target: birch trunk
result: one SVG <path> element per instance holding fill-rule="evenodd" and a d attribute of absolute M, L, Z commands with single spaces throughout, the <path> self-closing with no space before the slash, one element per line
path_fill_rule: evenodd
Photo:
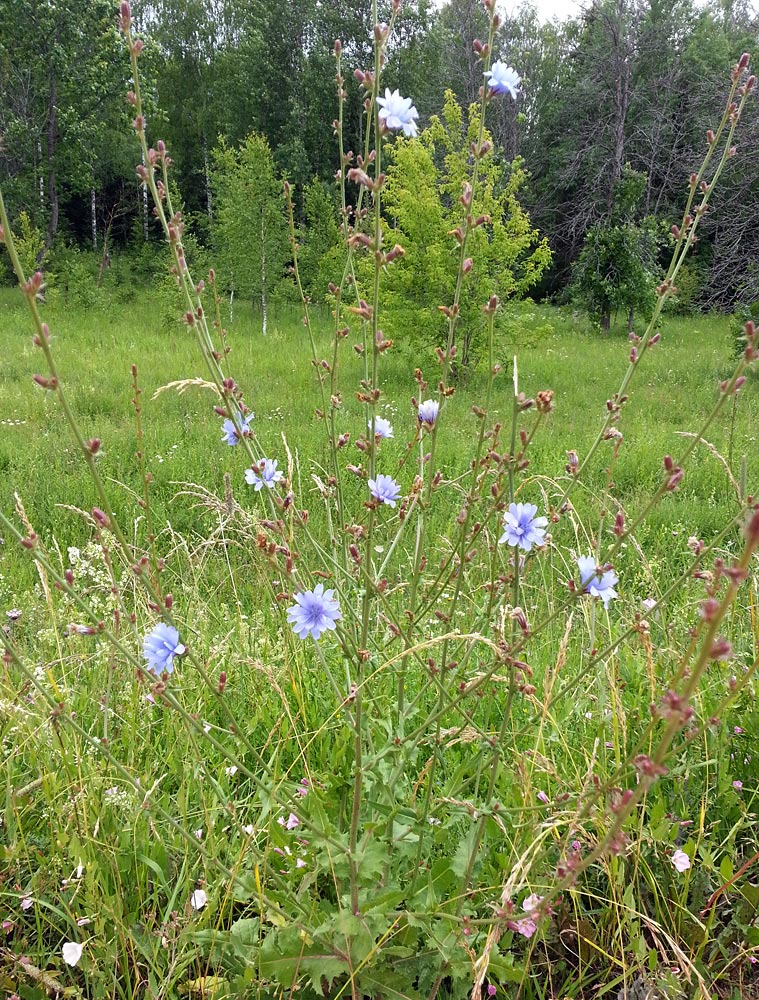
<path fill-rule="evenodd" d="M 44 248 L 49 249 L 56 235 L 58 226 L 59 210 L 55 166 L 55 155 L 57 139 L 57 84 L 54 66 L 51 59 L 49 74 L 47 142 L 47 179 L 48 195 L 50 206 L 50 215 Z"/>

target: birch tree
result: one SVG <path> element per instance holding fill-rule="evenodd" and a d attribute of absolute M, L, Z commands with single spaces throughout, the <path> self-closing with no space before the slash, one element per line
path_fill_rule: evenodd
<path fill-rule="evenodd" d="M 212 173 L 212 187 L 215 193 L 214 241 L 220 276 L 226 282 L 230 292 L 251 299 L 254 307 L 260 307 L 263 335 L 268 331 L 268 307 L 272 291 L 283 278 L 289 251 L 287 228 L 283 204 L 281 179 L 277 176 L 270 147 L 263 137 L 253 134 L 236 150 L 223 145 L 214 151 L 214 167 Z"/>

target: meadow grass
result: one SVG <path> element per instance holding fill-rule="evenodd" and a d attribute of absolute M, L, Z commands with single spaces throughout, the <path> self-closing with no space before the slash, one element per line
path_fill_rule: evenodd
<path fill-rule="evenodd" d="M 219 424 L 208 389 L 167 390 L 152 398 L 161 387 L 201 375 L 195 340 L 184 326 L 164 320 L 160 301 L 145 290 L 124 309 L 57 306 L 47 311 L 61 372 L 84 433 L 104 441 L 99 463 L 105 477 L 116 483 L 116 502 L 130 508 L 130 491 L 141 493 L 136 456 L 130 366 L 137 363 L 143 393 L 145 454 L 159 511 L 180 533 L 193 530 L 192 505 L 177 501 L 178 483 L 194 483 L 220 494 L 224 472 L 232 473 L 235 493 L 247 495 L 236 455 L 220 445 Z M 585 454 L 598 428 L 586 415 L 603 414 L 605 401 L 623 373 L 627 357 L 626 333 L 619 329 L 604 337 L 568 309 L 517 305 L 509 329 L 519 333 L 500 337 L 497 353 L 504 366 L 493 414 L 507 423 L 511 409 L 511 357 L 517 353 L 520 385 L 529 396 L 549 387 L 555 391 L 556 411 L 533 445 L 532 474 L 553 477 L 562 474 L 569 448 Z M 13 491 L 18 489 L 31 520 L 63 546 L 84 539 L 87 529 L 64 505 L 75 503 L 87 510 L 95 501 L 91 483 L 53 399 L 30 383 L 40 361 L 32 347 L 25 304 L 15 290 L 3 290 L 0 311 L 1 386 L 0 493 L 5 511 L 11 509 Z M 621 423 L 626 442 L 614 471 L 615 498 L 632 512 L 660 481 L 663 456 L 683 448 L 678 432 L 695 431 L 718 395 L 718 383 L 733 367 L 735 335 L 725 317 L 667 317 L 661 344 L 646 361 Z M 284 428 L 293 453 L 327 461 L 322 428 L 314 417 L 319 395 L 298 310 L 281 310 L 264 339 L 258 319 L 240 302 L 229 335 L 233 371 L 256 415 L 256 431 L 263 445 L 279 453 Z M 710 535 L 735 511 L 736 496 L 719 461 L 703 447 L 693 457 L 682 486 L 653 516 L 643 538 L 653 532 L 669 552 L 673 532 Z M 759 382 L 751 376 L 732 410 L 729 406 L 709 433 L 717 452 L 732 459 L 732 473 L 738 480 L 744 459 L 748 484 L 759 474 Z M 384 360 L 387 415 L 413 433 L 413 367 L 420 363 L 431 382 L 437 370 L 433 352 L 402 344 Z M 484 376 L 476 371 L 465 379 L 450 404 L 450 417 L 438 456 L 445 475 L 461 471 L 456 462 L 473 435 L 474 421 L 469 412 L 482 393 Z M 356 429 L 362 410 L 349 388 L 358 384 L 362 369 L 348 342 L 342 354 L 340 379 L 346 389 L 343 406 L 345 430 Z M 6 576 L 29 580 L 29 562 L 7 555 Z M 320 353 L 328 357 L 331 328 L 327 314 L 317 315 Z M 601 452 L 589 482 L 602 489 L 607 455 Z"/>
<path fill-rule="evenodd" d="M 21 996 L 37 997 L 63 986 L 87 996 L 289 996 L 272 982 L 278 956 L 262 951 L 251 968 L 244 959 L 278 918 L 257 882 L 260 867 L 293 842 L 276 822 L 283 809 L 272 790 L 307 779 L 326 784 L 339 812 L 348 815 L 353 791 L 351 731 L 341 721 L 322 671 L 282 629 L 265 584 L 267 567 L 255 548 L 259 500 L 244 483 L 239 452 L 224 445 L 209 390 L 156 390 L 200 374 L 195 342 L 184 326 L 165 324 L 158 298 L 141 291 L 126 309 L 79 309 L 54 302 L 46 310 L 60 373 L 85 434 L 103 440 L 99 466 L 123 524 L 144 540 L 129 367 L 138 364 L 145 440 L 159 546 L 187 635 L 212 675 L 229 673 L 228 699 L 251 746 L 240 744 L 217 700 L 190 670 L 180 672 L 175 687 L 195 728 L 177 712 L 145 698 L 149 690 L 106 642 L 65 632 L 78 611 L 8 538 L 0 550 L 0 604 L 23 612 L 6 627 L 102 754 L 76 731 L 52 722 L 42 701 L 8 668 L 2 692 L 4 878 L 0 886 L 13 946 L 0 959 L 0 972 Z M 718 728 L 705 727 L 670 758 L 668 780 L 655 785 L 629 833 L 634 849 L 628 856 L 605 856 L 560 905 L 554 935 L 505 948 L 490 977 L 506 995 L 538 997 L 616 995 L 637 968 L 657 969 L 664 990 L 749 992 L 756 935 L 756 889 L 747 877 L 702 919 L 700 909 L 755 850 L 756 740 L 759 732 L 750 685 Z M 634 746 L 703 597 L 698 582 L 685 583 L 675 601 L 598 663 L 589 655 L 640 620 L 640 600 L 661 594 L 687 563 L 689 535 L 711 540 L 739 510 L 738 498 L 718 457 L 699 447 L 677 492 L 666 497 L 617 563 L 626 610 L 617 616 L 585 604 L 544 631 L 529 657 L 535 691 L 514 704 L 506 736 L 512 767 L 497 794 L 522 825 L 491 823 L 479 881 L 496 888 L 543 840 L 558 836 L 547 816 L 575 815 L 569 805 L 595 775 L 610 781 Z M 18 498 L 52 558 L 73 571 L 77 586 L 105 617 L 113 611 L 112 582 L 130 587 L 128 567 L 105 563 L 85 516 L 97 499 L 54 399 L 31 384 L 38 367 L 24 302 L 16 292 L 1 292 L 0 503 L 10 516 Z M 497 344 L 503 367 L 492 419 L 511 420 L 511 356 L 517 352 L 520 387 L 529 395 L 551 387 L 556 405 L 532 451 L 523 497 L 555 496 L 569 449 L 587 452 L 609 396 L 625 369 L 629 346 L 623 330 L 604 338 L 565 310 L 522 305 Z M 626 439 L 613 470 L 613 499 L 633 516 L 661 480 L 663 455 L 683 449 L 676 432 L 697 430 L 734 364 L 733 336 L 724 317 L 664 318 L 661 345 L 647 355 L 619 425 Z M 255 318 L 238 305 L 229 336 L 233 374 L 246 393 L 262 448 L 284 460 L 283 430 L 294 461 L 296 494 L 309 500 L 315 535 L 324 537 L 312 468 L 329 467 L 305 334 L 297 314 L 281 311 L 265 339 Z M 383 453 L 399 460 L 415 425 L 413 367 L 420 363 L 430 383 L 437 377 L 433 352 L 400 344 L 383 361 L 383 415 L 391 416 L 397 437 Z M 759 382 L 750 377 L 736 403 L 708 432 L 716 451 L 731 458 L 734 477 L 756 483 Z M 753 658 L 758 634 L 755 579 L 725 623 L 738 662 L 714 664 L 696 701 L 699 721 L 715 713 L 735 674 Z M 461 379 L 448 407 L 436 459 L 446 480 L 464 473 L 475 428 L 470 406 L 480 401 L 485 379 L 476 371 Z M 570 516 L 555 531 L 564 548 L 587 552 L 611 451 L 601 450 Z M 557 543 L 524 584 L 526 608 L 535 618 L 561 605 L 556 579 L 573 573 Z M 479 782 L 479 757 L 460 731 L 450 744 L 436 797 Z M 282 878 L 304 902 L 315 925 L 336 891 L 323 875 L 310 881 L 282 854 Z M 363 371 L 348 342 L 343 346 L 341 431 L 361 432 L 364 411 L 353 394 Z M 467 835 L 467 803 L 458 804 L 431 833 L 435 852 Z M 455 891 L 455 865 L 426 874 L 408 908 Z M 476 697 L 471 722 L 491 732 L 506 695 L 496 682 Z M 404 776 L 413 807 L 427 771 L 432 745 L 422 741 Z M 423 951 L 410 925 L 393 932 L 399 968 Z M 341 875 L 340 860 L 302 844 L 306 869 Z M 392 677 L 379 665 L 368 702 L 379 710 L 392 696 Z M 62 966 L 58 953 L 63 939 L 85 941 L 85 957 L 75 971 Z M 577 824 L 578 840 L 592 845 L 609 819 L 602 811 Z M 431 513 L 442 547 L 456 517 L 456 503 Z M 416 850 L 399 817 L 395 849 L 412 869 Z M 267 789 L 231 767 L 224 750 L 255 771 L 265 760 Z M 683 877 L 666 860 L 676 846 L 687 849 L 694 866 Z M 138 649 L 143 615 L 121 625 L 124 642 Z M 325 311 L 316 324 L 319 350 L 328 356 L 331 324 Z M 409 679 L 409 699 L 425 696 L 426 677 Z M 737 528 L 719 546 L 724 556 L 738 549 Z M 115 759 L 139 782 L 144 801 L 113 764 Z M 190 894 L 202 886 L 210 904 L 193 910 Z M 383 880 L 379 871 L 363 905 L 368 912 Z M 350 504 L 361 507 L 362 488 L 347 481 Z M 22 953 L 53 986 L 18 965 Z M 465 595 L 463 619 L 479 605 L 475 594 Z M 403 550 L 392 565 L 400 580 L 408 554 Z M 450 997 L 468 989 L 451 976 Z"/>

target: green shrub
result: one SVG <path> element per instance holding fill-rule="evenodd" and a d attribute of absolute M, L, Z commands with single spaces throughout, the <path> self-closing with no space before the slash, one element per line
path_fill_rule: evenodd
<path fill-rule="evenodd" d="M 57 246 L 51 256 L 50 273 L 53 277 L 57 294 L 68 304 L 91 308 L 102 298 L 97 285 L 97 276 L 100 265 L 100 255 L 92 252 L 81 251 L 77 247 Z"/>
<path fill-rule="evenodd" d="M 667 312 L 678 315 L 691 315 L 698 311 L 698 303 L 706 278 L 705 267 L 697 260 L 692 260 L 683 264 L 679 271 L 676 283 L 677 293 L 667 300 L 664 307 Z"/>
<path fill-rule="evenodd" d="M 391 149 L 384 200 L 387 246 L 399 243 L 407 255 L 387 272 L 387 313 L 394 331 L 400 331 L 416 348 L 437 342 L 443 323 L 438 306 L 453 301 L 459 253 L 452 231 L 461 223 L 461 188 L 470 175 L 471 146 L 480 136 L 480 111 L 473 105 L 465 115 L 451 91 L 447 91 L 442 117 L 433 116 L 430 126 L 417 138 L 397 139 Z M 479 179 L 471 209 L 472 217 L 487 217 L 487 221 L 470 232 L 467 253 L 473 262 L 462 291 L 458 362 L 463 368 L 476 361 L 485 338 L 481 304 L 494 294 L 504 301 L 521 297 L 536 286 L 552 258 L 547 241 L 534 229 L 518 198 L 529 177 L 519 157 L 510 163 L 499 160 L 491 149 L 479 161 Z M 483 141 L 490 142 L 489 132 L 483 129 Z"/>
<path fill-rule="evenodd" d="M 571 292 L 573 299 L 583 306 L 592 320 L 608 332 L 612 316 L 621 310 L 627 314 L 630 330 L 635 312 L 649 316 L 656 298 L 656 286 L 662 276 L 658 261 L 659 251 L 665 239 L 661 226 L 654 217 L 639 218 L 645 187 L 646 176 L 626 165 L 614 193 L 614 203 L 608 217 L 599 221 L 588 230 L 580 256 L 574 265 Z"/>
<path fill-rule="evenodd" d="M 44 270 L 48 261 L 49 255 L 46 249 L 44 236 L 41 230 L 33 225 L 29 214 L 25 211 L 21 211 L 19 215 L 16 230 L 16 248 L 25 273 L 31 274 L 38 270 Z"/>
<path fill-rule="evenodd" d="M 341 238 L 335 197 L 323 182 L 316 178 L 304 189 L 304 207 L 305 223 L 299 234 L 299 269 L 304 290 L 315 302 L 323 302 L 330 282 L 339 284 L 344 263 L 341 245 Z"/>

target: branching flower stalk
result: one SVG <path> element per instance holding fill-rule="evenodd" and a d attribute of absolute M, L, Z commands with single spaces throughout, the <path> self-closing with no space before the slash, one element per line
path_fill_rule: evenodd
<path fill-rule="evenodd" d="M 691 646 L 682 658 L 675 682 L 683 680 L 681 691 L 668 691 L 657 710 L 666 725 L 654 752 L 644 760 L 634 761 L 639 774 L 637 789 L 623 793 L 619 806 L 613 809 L 613 819 L 606 834 L 591 851 L 558 880 L 545 897 L 548 904 L 560 893 L 574 884 L 578 876 L 593 864 L 615 843 L 627 820 L 653 784 L 666 770 L 664 764 L 675 737 L 689 722 L 694 712 L 690 703 L 706 670 L 717 654 L 717 638 L 721 624 L 734 601 L 741 585 L 747 577 L 751 558 L 759 547 L 759 507 L 751 511 L 745 529 L 746 543 L 730 574 L 725 592 L 721 600 L 708 608 L 704 604 L 700 649 L 695 662 L 689 667 L 694 652 Z"/>
<path fill-rule="evenodd" d="M 132 378 L 132 386 L 134 394 L 132 401 L 134 407 L 136 428 L 136 442 L 137 446 L 136 455 L 138 460 L 141 480 L 143 487 L 143 497 L 140 505 L 145 513 L 152 579 L 157 593 L 161 596 L 159 561 L 156 549 L 156 534 L 154 529 L 150 490 L 150 478 L 146 468 L 144 456 L 144 444 L 142 422 L 142 409 L 140 401 L 142 390 L 139 386 L 137 366 L 133 364 L 131 368 Z"/>
<path fill-rule="evenodd" d="M 520 433 L 521 448 L 514 456 L 505 456 L 500 458 L 491 454 L 498 446 L 498 438 L 501 428 L 497 423 L 485 437 L 490 440 L 491 457 L 496 464 L 497 478 L 491 489 L 491 499 L 489 505 L 484 510 L 480 520 L 481 526 L 480 535 L 486 529 L 494 515 L 500 511 L 507 492 L 501 484 L 502 473 L 498 467 L 504 465 L 508 468 L 512 460 L 520 463 L 525 461 L 528 450 L 546 414 L 549 410 L 551 393 L 546 393 L 546 408 L 538 407 L 536 416 L 529 431 Z M 458 549 L 454 546 L 449 553 L 442 559 L 438 570 L 428 583 L 426 588 L 424 602 L 416 608 L 416 617 L 420 619 L 429 613 L 447 587 L 451 574 L 451 567 L 457 555 Z M 493 575 L 498 562 L 495 556 L 491 561 L 491 600 L 486 611 L 481 615 L 481 623 L 485 627 L 492 621 L 494 612 L 500 604 L 495 603 L 496 592 Z M 523 400 L 521 394 L 517 400 L 519 413 L 533 406 L 534 400 Z M 474 411 L 478 419 L 482 409 L 477 406 Z M 492 368 L 494 375 L 498 373 L 494 364 Z"/>
<path fill-rule="evenodd" d="M 605 560 L 612 561 L 620 550 L 623 542 L 633 535 L 663 497 L 678 485 L 680 473 L 699 441 L 703 440 L 709 428 L 724 407 L 726 401 L 738 391 L 745 380 L 745 373 L 759 355 L 759 349 L 756 345 L 756 333 L 752 325 L 747 324 L 746 331 L 748 344 L 744 354 L 730 378 L 723 383 L 720 389 L 720 396 L 699 430 L 689 440 L 688 444 L 676 461 L 670 460 L 669 467 L 660 486 L 629 528 L 617 533 L 616 540 L 605 555 Z M 549 617 L 538 623 L 532 631 L 531 635 L 539 634 L 554 620 L 560 616 L 572 603 L 575 598 L 571 595 L 554 610 Z M 621 638 L 601 654 L 596 654 L 593 662 L 599 662 L 622 642 Z M 692 569 L 669 588 L 667 594 L 671 597 L 692 571 Z M 519 655 L 526 642 L 524 638 L 516 644 L 513 651 L 514 656 Z M 718 537 L 723 538 L 734 526 L 734 522 Z M 692 562 L 694 569 L 703 559 L 703 555 Z M 512 605 L 516 606 L 518 602 L 517 596 L 512 596 Z M 712 551 L 718 541 L 708 548 Z M 664 603 L 666 598 L 662 598 L 660 605 Z"/>
<path fill-rule="evenodd" d="M 472 182 L 466 185 L 460 200 L 465 211 L 463 228 L 459 227 L 456 234 L 460 247 L 453 301 L 452 305 L 440 307 L 448 320 L 447 348 L 439 353 L 441 372 L 437 397 L 439 412 L 449 394 L 448 379 L 455 354 L 455 334 L 464 279 L 468 271 L 466 254 L 469 235 L 478 226 L 486 221 L 484 217 L 475 220 L 473 212 L 478 186 L 480 159 L 489 152 L 490 145 L 484 143 L 485 117 L 489 94 L 488 87 L 482 82 L 478 138 L 473 150 Z M 429 473 L 426 480 L 424 498 L 419 511 L 420 526 L 417 532 L 409 606 L 409 615 L 412 622 L 417 620 L 416 602 L 424 548 L 426 541 L 426 511 L 429 506 L 434 480 L 435 457 L 439 420 L 435 420 L 430 433 L 430 446 L 428 462 Z M 455 617 L 464 571 L 464 551 L 472 504 L 467 503 L 460 533 L 459 565 L 451 608 L 451 618 Z M 417 856 L 417 864 L 412 882 L 412 891 L 415 884 L 424 843 L 426 822 L 429 812 L 437 760 L 437 752 L 433 758 L 427 781 Z M 489 70 L 494 36 L 501 19 L 495 12 L 495 0 L 486 0 L 485 5 L 489 13 L 488 42 L 483 46 L 479 43 L 478 55 L 484 66 L 484 72 Z M 492 344 L 494 315 L 498 303 L 494 296 L 488 305 L 489 329 L 488 405 L 494 377 L 497 373 L 493 364 Z M 473 500 L 478 474 L 485 423 L 489 409 L 489 405 L 481 416 L 476 455 L 473 463 L 471 500 Z M 402 726 L 406 661 L 400 667 L 397 702 L 399 724 Z M 445 671 L 448 660 L 448 643 L 443 646 L 441 661 L 441 675 Z M 442 717 L 443 693 L 441 689 L 438 700 L 438 716 Z"/>
<path fill-rule="evenodd" d="M 374 27 L 374 69 L 368 117 L 373 114 L 375 143 L 374 150 L 374 179 L 372 187 L 374 219 L 374 262 L 373 295 L 370 315 L 361 317 L 369 321 L 371 333 L 371 367 L 369 384 L 364 386 L 363 400 L 368 405 L 370 432 L 368 443 L 369 475 L 372 480 L 376 475 L 376 456 L 377 444 L 375 432 L 376 406 L 380 393 L 378 382 L 378 364 L 380 352 L 379 316 L 380 264 L 382 248 L 381 207 L 381 190 L 384 180 L 381 169 L 382 137 L 377 100 L 384 57 L 384 49 L 389 33 L 389 27 L 379 24 L 377 13 L 377 0 L 372 1 L 372 20 Z M 353 913 L 358 915 L 358 874 L 356 856 L 362 803 L 363 765 L 362 705 L 363 699 L 363 662 L 367 657 L 368 633 L 375 588 L 365 584 L 361 607 L 361 632 L 356 663 L 356 688 L 354 702 L 354 779 L 349 842 L 351 905 Z M 368 560 L 372 559 L 375 509 L 372 505 L 368 518 L 365 549 Z"/>
<path fill-rule="evenodd" d="M 438 386 L 437 400 L 440 412 L 449 393 L 448 381 L 455 353 L 455 335 L 466 268 L 469 235 L 477 225 L 484 223 L 485 219 L 475 219 L 471 211 L 478 188 L 480 159 L 489 152 L 489 146 L 484 143 L 485 115 L 489 94 L 483 78 L 479 118 L 479 134 L 473 153 L 471 181 L 466 187 L 461 197 L 464 214 L 463 225 L 456 234 L 460 247 L 452 305 L 439 307 L 447 317 L 447 336 L 446 347 L 439 357 L 441 368 L 441 376 Z M 425 484 L 424 499 L 420 507 L 421 527 L 417 534 L 411 578 L 411 589 L 409 605 L 410 616 L 413 621 L 416 614 L 416 598 L 424 546 L 426 539 L 426 512 L 429 505 L 433 487 L 437 436 L 439 428 L 439 420 L 435 420 L 429 435 L 429 456 L 427 464 L 430 471 Z M 495 0 L 484 0 L 489 14 L 488 42 L 483 46 L 479 43 L 478 58 L 482 60 L 486 72 L 490 67 L 493 43 L 500 18 L 495 12 Z"/>
<path fill-rule="evenodd" d="M 347 559 L 346 536 L 343 529 L 345 521 L 341 467 L 338 458 L 337 430 L 335 424 L 335 416 L 339 406 L 339 399 L 337 383 L 338 331 L 335 329 L 333 357 L 331 365 L 319 360 L 308 300 L 301 281 L 291 185 L 286 181 L 284 185 L 284 191 L 288 217 L 291 251 L 293 260 L 292 271 L 303 308 L 303 322 L 308 334 L 313 364 L 316 371 L 320 394 L 320 419 L 327 421 L 327 436 L 331 462 L 331 473 L 333 478 L 338 520 L 337 531 L 332 532 L 334 540 L 339 546 L 343 576 L 347 574 Z M 331 388 L 329 401 L 326 394 L 324 370 L 326 366 L 329 370 Z"/>
<path fill-rule="evenodd" d="M 488 378 L 485 407 L 477 413 L 479 420 L 479 431 L 472 465 L 469 491 L 465 499 L 462 512 L 459 516 L 460 530 L 454 588 L 451 604 L 451 619 L 455 613 L 461 592 L 467 559 L 467 547 L 470 542 L 469 531 L 473 508 L 487 478 L 481 469 L 482 452 L 486 434 L 485 429 L 491 401 L 493 384 L 498 371 L 494 363 L 494 326 L 498 300 L 494 295 L 484 308 L 487 317 L 488 365 Z M 427 779 L 416 863 L 411 892 L 415 886 L 423 850 L 438 756 L 441 724 L 440 720 L 447 706 L 451 705 L 452 685 L 456 682 L 454 677 L 447 685 L 441 684 L 435 711 L 437 715 L 435 745 L 436 749 Z M 441 656 L 441 678 L 445 678 L 445 669 L 448 664 L 449 644 L 447 640 L 443 645 Z M 510 694 L 504 715 L 504 727 L 510 709 L 512 698 Z M 403 689 L 399 681 L 399 717 Z M 403 678 L 404 664 L 401 668 L 401 679 Z"/>
<path fill-rule="evenodd" d="M 388 622 L 407 645 L 405 651 L 385 663 L 385 668 L 394 665 L 398 660 L 413 656 L 419 669 L 427 675 L 429 667 L 420 654 L 421 650 L 455 640 L 468 643 L 467 650 L 474 650 L 478 641 L 483 641 L 483 636 L 477 633 L 465 635 L 451 633 L 427 642 L 414 639 L 413 625 L 407 625 L 398 615 L 384 590 L 376 588 L 376 597 Z M 338 627 L 336 631 L 343 649 L 350 662 L 358 658 L 359 653 L 349 633 Z M 333 556 L 312 537 L 311 540 L 315 550 L 322 560 L 323 565 L 332 565 L 335 572 L 340 571 Z M 375 578 L 363 562 L 358 563 L 359 580 L 366 587 L 375 588 L 376 584 Z M 342 699 L 341 691 L 335 684 L 321 648 L 317 644 L 316 653 L 338 697 Z M 442 680 L 435 675 L 430 675 L 431 686 L 436 687 L 444 700 L 451 695 Z M 478 733 L 483 740 L 488 739 L 485 731 L 479 729 L 475 721 L 466 719 L 466 724 Z M 410 704 L 409 710 L 414 708 L 422 696 L 422 690 Z M 378 654 L 383 653 L 383 648 L 372 638 L 373 647 Z M 375 764 L 382 758 L 383 754 L 371 756 L 371 761 Z M 400 528 L 390 546 L 396 545 L 400 537 Z M 363 688 L 370 678 L 364 676 L 362 683 Z M 346 687 L 350 687 L 351 677 L 346 678 Z M 497 652 L 497 646 L 492 643 L 492 649 Z M 492 676 L 492 671 L 481 682 Z M 398 776 L 404 766 L 400 765 Z M 424 732 L 424 724 L 419 731 Z M 388 748 L 388 752 L 393 752 L 392 748 Z M 304 532 L 309 533 L 306 526 Z"/>
<path fill-rule="evenodd" d="M 742 85 L 740 81 L 749 64 L 749 55 L 744 53 L 732 71 L 732 83 L 723 114 L 716 131 L 709 130 L 707 134 L 708 148 L 698 172 L 689 177 L 689 193 L 680 227 L 674 227 L 676 240 L 670 264 L 664 279 L 657 289 L 657 298 L 651 318 L 642 337 L 636 339 L 631 350 L 630 362 L 617 391 L 607 405 L 607 416 L 596 438 L 557 502 L 557 509 L 561 510 L 567 502 L 598 448 L 605 439 L 610 428 L 617 419 L 626 399 L 625 395 L 635 372 L 646 352 L 659 341 L 659 335 L 654 332 L 665 303 L 676 291 L 674 282 L 689 252 L 696 241 L 699 223 L 708 210 L 710 198 L 727 161 L 735 154 L 734 136 L 747 100 L 755 85 L 756 79 L 752 74 Z M 722 152 L 710 183 L 704 180 L 708 167 L 722 142 Z M 702 196 L 700 204 L 693 211 L 693 203 L 698 191 Z M 736 94 L 741 99 L 735 104 Z"/>
<path fill-rule="evenodd" d="M 460 711 L 460 706 L 490 682 L 493 676 L 502 665 L 499 648 L 493 642 L 491 649 L 497 654 L 495 663 L 467 685 L 465 690 L 457 693 L 442 708 L 436 707 L 405 739 L 410 744 L 414 746 L 447 711 Z M 736 517 L 717 535 L 712 543 L 701 550 L 662 595 L 654 609 L 663 607 L 686 582 L 692 578 L 694 573 L 734 529 L 740 522 L 740 517 Z M 530 633 L 530 637 L 545 631 L 551 623 L 565 616 L 566 612 L 583 596 L 576 592 L 570 592 L 566 599 L 547 617 L 541 620 Z M 541 713 L 553 710 L 560 701 L 572 694 L 587 675 L 587 671 L 583 670 L 563 685 L 541 709 Z M 637 625 L 632 625 L 606 647 L 595 655 L 593 662 L 604 660 L 638 631 Z M 538 720 L 534 714 L 514 733 L 514 739 L 518 741 L 526 736 Z M 484 641 L 482 634 L 457 635 L 453 633 L 446 636 L 450 641 L 455 637 L 462 641 L 477 640 Z M 513 656 L 522 655 L 529 637 L 525 637 L 518 642 L 511 651 Z M 377 757 L 369 762 L 369 766 L 373 766 L 394 750 L 391 746 L 379 751 Z M 465 725 L 472 725 L 471 720 L 462 715 Z M 488 739 L 483 731 L 480 738 Z M 418 698 L 409 706 L 416 705 Z"/>

